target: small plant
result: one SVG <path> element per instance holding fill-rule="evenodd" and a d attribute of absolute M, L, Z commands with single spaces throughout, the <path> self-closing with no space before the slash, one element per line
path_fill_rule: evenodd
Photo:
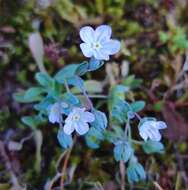
<path fill-rule="evenodd" d="M 186 35 L 186 33 L 183 28 L 179 27 L 171 27 L 169 31 L 168 32 L 160 31 L 159 33 L 159 37 L 160 41 L 164 44 L 167 44 L 168 50 L 173 54 L 178 52 L 182 53 L 182 52 L 184 53 L 188 47 L 188 41 Z"/>
<path fill-rule="evenodd" d="M 95 107 L 92 101 L 85 82 L 81 77 L 87 73 L 98 70 L 105 64 L 104 60 L 109 60 L 110 56 L 116 54 L 120 49 L 120 41 L 111 39 L 111 35 L 112 31 L 110 26 L 102 25 L 94 29 L 89 26 L 81 28 L 80 32 L 80 36 L 83 42 L 80 47 L 85 57 L 90 58 L 89 61 L 85 61 L 79 64 L 71 64 L 63 68 L 52 77 L 47 73 L 43 64 L 43 49 L 42 40 L 39 33 L 35 33 L 30 36 L 29 43 L 33 56 L 41 71 L 34 76 L 38 83 L 38 86 L 32 87 L 25 91 L 16 93 L 14 95 L 15 100 L 22 103 L 33 103 L 33 107 L 37 114 L 33 116 L 24 116 L 22 119 L 23 122 L 34 130 L 39 125 L 43 123 L 49 122 L 59 127 L 57 138 L 63 149 L 72 149 L 76 140 L 76 136 L 82 135 L 86 142 L 87 146 L 93 149 L 100 148 L 101 142 L 105 140 L 114 145 L 113 153 L 115 160 L 127 166 L 127 171 L 128 181 L 131 183 L 146 179 L 146 174 L 143 166 L 140 164 L 136 155 L 136 147 L 140 146 L 146 154 L 156 153 L 160 153 L 164 152 L 164 145 L 160 142 L 161 138 L 160 130 L 167 127 L 163 121 L 158 121 L 154 118 L 150 117 L 140 117 L 139 112 L 145 107 L 145 102 L 140 100 L 131 102 L 125 100 L 132 87 L 138 86 L 140 81 L 131 76 L 119 84 L 109 87 L 109 93 L 106 97 L 106 110 L 103 112 Z M 138 133 L 140 137 L 138 140 L 133 137 L 133 128 L 137 128 Z M 91 98 L 95 97 L 94 93 Z"/>

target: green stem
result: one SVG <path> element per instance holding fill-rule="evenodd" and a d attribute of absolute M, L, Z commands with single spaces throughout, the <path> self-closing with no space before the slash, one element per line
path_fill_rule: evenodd
<path fill-rule="evenodd" d="M 64 79 L 64 84 L 67 92 L 70 93 L 71 93 L 71 92 L 66 79 Z"/>
<path fill-rule="evenodd" d="M 93 109 L 93 104 L 90 99 L 85 89 L 83 87 L 82 89 L 83 95 L 84 95 L 89 105 L 90 109 Z"/>
<path fill-rule="evenodd" d="M 143 145 L 145 143 L 143 141 L 139 141 L 137 140 L 131 139 L 131 143 L 132 142 L 135 144 Z"/>

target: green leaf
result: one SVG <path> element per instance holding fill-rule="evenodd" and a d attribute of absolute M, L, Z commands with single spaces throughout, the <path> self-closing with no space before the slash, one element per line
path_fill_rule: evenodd
<path fill-rule="evenodd" d="M 113 87 L 110 94 L 111 98 L 113 98 L 117 99 L 117 97 L 124 100 L 125 94 L 126 93 L 129 91 L 129 88 L 123 85 L 117 85 Z"/>
<path fill-rule="evenodd" d="M 124 133 L 123 129 L 119 126 L 113 126 L 113 131 L 105 130 L 104 133 L 105 139 L 110 142 L 114 144 L 118 143 L 116 142 L 121 140 L 123 139 L 125 134 Z"/>
<path fill-rule="evenodd" d="M 130 164 L 129 165 L 127 169 L 127 174 L 129 183 L 138 182 L 142 180 L 145 180 L 146 176 L 145 171 L 142 165 L 138 163 L 136 163 L 132 164 L 134 163 Z"/>
<path fill-rule="evenodd" d="M 79 106 L 80 106 L 80 101 L 76 96 L 69 92 L 65 93 L 64 93 L 62 97 L 62 101 L 67 103 L 68 105 L 68 107 L 64 109 L 64 114 L 68 115 L 71 111 L 72 109 L 72 107 Z"/>
<path fill-rule="evenodd" d="M 57 138 L 61 146 L 66 149 L 71 147 L 73 143 L 72 136 L 70 135 L 65 134 L 63 128 L 60 128 L 57 135 Z"/>
<path fill-rule="evenodd" d="M 28 126 L 32 128 L 34 128 L 43 123 L 46 121 L 45 119 L 38 115 L 36 116 L 25 116 L 21 118 L 22 122 Z"/>
<path fill-rule="evenodd" d="M 102 112 L 95 109 L 93 109 L 92 112 L 94 114 L 95 118 L 94 122 L 91 123 L 91 126 L 96 128 L 97 129 L 102 129 L 102 130 L 106 128 L 107 126 L 107 120 L 106 115 Z"/>
<path fill-rule="evenodd" d="M 124 124 L 127 120 L 127 115 L 130 110 L 130 105 L 125 101 L 120 99 L 116 99 L 114 102 L 114 105 L 113 105 L 111 113 L 112 121 L 115 124 Z"/>
<path fill-rule="evenodd" d="M 88 146 L 89 147 L 93 149 L 95 149 L 99 148 L 100 143 L 104 138 L 104 136 L 101 130 L 99 130 L 94 127 L 90 127 L 90 128 L 88 132 L 85 136 L 86 143 Z"/>
<path fill-rule="evenodd" d="M 16 92 L 18 93 L 14 93 L 13 96 L 14 100 L 21 103 L 30 103 L 34 102 L 39 101 L 42 99 L 42 96 L 38 95 L 39 96 L 33 96 L 32 98 L 27 95 L 25 98 L 25 92 Z"/>
<path fill-rule="evenodd" d="M 164 153 L 164 145 L 160 142 L 156 141 L 152 141 L 150 140 L 146 142 L 142 145 L 142 147 L 145 152 L 145 153 L 149 154 L 154 153 Z"/>
<path fill-rule="evenodd" d="M 145 171 L 143 167 L 139 162 L 138 164 L 137 158 L 134 156 L 132 156 L 129 162 L 127 170 L 128 181 L 129 183 L 138 182 L 146 179 L 146 175 Z"/>
<path fill-rule="evenodd" d="M 159 33 L 159 38 L 162 43 L 166 43 L 169 39 L 169 37 L 168 33 L 161 31 Z"/>
<path fill-rule="evenodd" d="M 70 85 L 74 86 L 78 88 L 82 91 L 82 90 L 84 87 L 84 81 L 79 77 L 77 76 L 73 76 L 66 79 L 66 80 L 68 84 L 69 85 Z"/>
<path fill-rule="evenodd" d="M 129 90 L 129 88 L 123 85 L 115 85 L 117 86 L 113 86 L 110 92 L 108 100 L 108 104 L 110 112 L 112 111 L 112 110 L 116 105 L 116 103 L 117 105 L 119 101 L 123 101 L 125 98 L 125 92 L 126 94 Z"/>
<path fill-rule="evenodd" d="M 76 70 L 80 64 L 71 64 L 67 66 L 66 66 L 57 73 L 54 77 L 54 79 L 60 83 L 62 83 L 62 85 L 65 81 L 65 79 L 69 78 L 74 76 L 76 72 Z"/>
<path fill-rule="evenodd" d="M 86 61 L 80 64 L 77 69 L 76 72 L 77 75 L 81 76 L 85 74 L 87 72 L 95 71 L 96 70 L 100 68 L 100 67 L 105 63 L 99 60 L 97 60 L 93 58 L 91 58 L 89 62 L 86 62 Z"/>
<path fill-rule="evenodd" d="M 26 91 L 25 92 L 24 99 L 28 100 L 31 99 L 37 99 L 38 96 L 45 92 L 45 89 L 40 87 L 34 87 L 30 88 Z"/>
<path fill-rule="evenodd" d="M 89 67 L 88 71 L 94 71 L 98 69 L 102 66 L 103 66 L 104 62 L 96 59 L 93 57 L 92 57 L 89 62 Z"/>
<path fill-rule="evenodd" d="M 43 59 L 44 53 L 43 42 L 41 37 L 39 33 L 37 32 L 33 33 L 29 36 L 29 46 L 32 53 L 33 57 L 38 65 L 43 64 Z"/>
<path fill-rule="evenodd" d="M 47 74 L 42 72 L 38 72 L 40 73 L 36 73 L 35 78 L 40 85 L 46 87 L 52 87 L 54 83 L 53 79 Z"/>
<path fill-rule="evenodd" d="M 161 112 L 162 108 L 163 110 L 164 102 L 163 101 L 159 101 L 154 104 L 153 105 L 153 109 L 157 112 Z"/>
<path fill-rule="evenodd" d="M 39 111 L 46 112 L 48 111 L 48 107 L 52 104 L 55 103 L 55 99 L 53 97 L 47 96 L 47 97 L 42 100 L 42 101 L 37 104 L 34 105 L 34 108 Z"/>
<path fill-rule="evenodd" d="M 188 42 L 185 31 L 181 28 L 177 28 L 176 30 L 176 34 L 174 36 L 173 34 L 172 41 L 174 44 L 174 45 L 172 46 L 177 47 L 177 49 L 187 49 L 188 47 Z"/>
<path fill-rule="evenodd" d="M 128 76 L 124 81 L 123 79 L 123 85 L 124 85 L 132 89 L 134 89 L 138 87 L 139 87 L 142 82 L 142 79 L 135 79 L 135 76 L 133 75 Z"/>
<path fill-rule="evenodd" d="M 134 112 L 138 112 L 142 110 L 145 106 L 145 102 L 143 101 L 137 101 L 130 104 L 130 105 L 133 111 Z"/>
<path fill-rule="evenodd" d="M 74 105 L 75 106 L 80 104 L 80 102 L 78 98 L 76 96 L 69 92 L 65 92 L 67 93 L 64 93 L 62 98 L 64 102 L 69 103 L 67 104 Z"/>
<path fill-rule="evenodd" d="M 88 70 L 89 67 L 89 63 L 85 61 L 83 63 L 79 64 L 79 65 L 76 70 L 75 74 L 81 76 L 85 74 Z"/>
<path fill-rule="evenodd" d="M 37 101 L 39 99 L 37 98 L 37 100 L 30 100 L 30 99 L 28 101 L 27 100 L 24 100 L 24 95 L 25 95 L 25 92 L 17 92 L 13 94 L 13 98 L 16 101 L 21 103 L 29 103 L 29 102 Z M 30 101 L 28 102 L 28 101 Z"/>

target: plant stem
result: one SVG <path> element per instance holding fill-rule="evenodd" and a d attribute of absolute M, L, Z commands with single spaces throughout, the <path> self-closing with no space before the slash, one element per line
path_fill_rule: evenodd
<path fill-rule="evenodd" d="M 62 172 L 60 183 L 60 189 L 63 190 L 64 190 L 64 179 L 66 171 L 68 164 L 69 159 L 74 145 L 76 141 L 76 136 L 75 134 L 73 143 L 71 147 L 68 151 L 67 151 L 63 165 L 62 170 L 61 174 Z"/>
<path fill-rule="evenodd" d="M 119 165 L 121 180 L 121 190 L 125 190 L 125 165 L 123 161 L 120 161 Z"/>
<path fill-rule="evenodd" d="M 83 87 L 82 89 L 83 95 L 84 95 L 89 105 L 89 108 L 92 109 L 93 109 L 93 104 L 90 99 L 85 89 Z"/>
<path fill-rule="evenodd" d="M 67 92 L 70 93 L 71 92 L 66 79 L 64 79 L 64 84 Z"/>
<path fill-rule="evenodd" d="M 133 142 L 133 143 L 141 145 L 145 143 L 143 141 L 139 141 L 132 139 L 131 138 L 131 142 Z"/>
<path fill-rule="evenodd" d="M 135 112 L 136 117 L 140 120 L 143 119 L 138 115 L 140 114 L 138 114 Z"/>

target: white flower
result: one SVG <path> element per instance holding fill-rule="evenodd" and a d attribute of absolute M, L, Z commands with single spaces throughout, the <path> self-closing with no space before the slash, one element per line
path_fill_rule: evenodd
<path fill-rule="evenodd" d="M 75 129 L 78 134 L 82 135 L 88 132 L 89 128 L 89 127 L 88 123 L 92 122 L 96 119 L 95 118 L 94 114 L 91 113 L 87 111 L 85 111 L 85 108 L 73 108 L 72 112 L 69 114 L 65 121 L 64 130 L 64 132 L 68 135 L 70 135 Z"/>
<path fill-rule="evenodd" d="M 62 122 L 62 119 L 63 109 L 68 107 L 68 105 L 66 103 L 62 102 L 58 102 L 54 103 L 55 104 L 49 106 L 48 108 L 49 112 L 49 114 L 48 118 L 51 123 L 57 123 L 55 122 L 60 123 Z"/>
<path fill-rule="evenodd" d="M 164 129 L 168 127 L 167 126 L 164 121 L 160 121 L 148 120 L 150 121 L 145 121 L 139 128 L 139 133 L 142 138 L 143 138 L 146 142 L 148 138 L 154 141 L 160 141 L 161 139 L 161 135 L 159 131 L 160 129 Z"/>
<path fill-rule="evenodd" d="M 120 49 L 120 43 L 118 40 L 114 40 L 110 39 L 112 32 L 112 30 L 110 26 L 106 25 L 102 25 L 98 27 L 97 27 L 95 31 L 91 26 L 86 26 L 80 29 L 80 36 L 84 43 L 81 43 L 80 46 L 81 49 L 85 57 L 93 57 L 98 60 L 109 60 L 109 55 L 112 55 L 117 53 Z"/>

